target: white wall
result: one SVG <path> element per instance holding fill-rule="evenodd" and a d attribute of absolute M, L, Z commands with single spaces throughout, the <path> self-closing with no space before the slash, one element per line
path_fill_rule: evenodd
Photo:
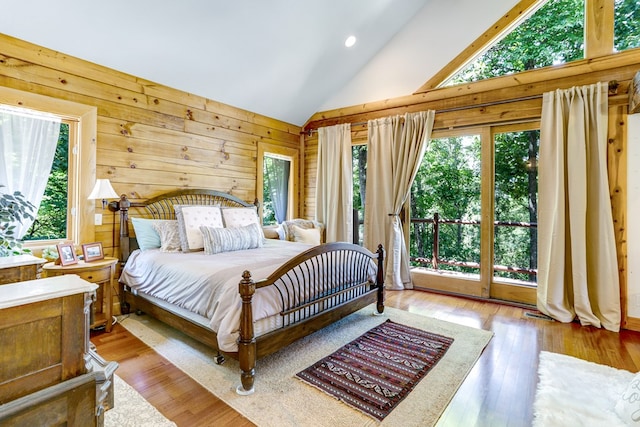
<path fill-rule="evenodd" d="M 628 317 L 640 318 L 640 222 L 638 218 L 640 215 L 640 114 L 628 115 L 628 131 L 627 140 L 628 146 L 627 150 L 628 158 L 628 198 L 627 225 L 628 289 L 627 288 L 628 302 L 627 309 Z"/>

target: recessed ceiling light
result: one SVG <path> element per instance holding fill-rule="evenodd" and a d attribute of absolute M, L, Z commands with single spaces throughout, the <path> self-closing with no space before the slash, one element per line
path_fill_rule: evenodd
<path fill-rule="evenodd" d="M 356 37 L 352 35 L 345 40 L 345 46 L 348 47 L 352 47 L 356 42 Z"/>

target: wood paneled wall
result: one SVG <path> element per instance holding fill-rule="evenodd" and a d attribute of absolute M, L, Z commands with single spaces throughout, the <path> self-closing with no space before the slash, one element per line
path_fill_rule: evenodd
<path fill-rule="evenodd" d="M 302 216 L 313 217 L 315 209 L 314 197 L 316 184 L 317 140 L 316 128 L 343 123 L 352 123 L 352 139 L 354 144 L 367 141 L 367 120 L 377 118 L 431 109 L 436 110 L 434 131 L 539 120 L 541 115 L 542 95 L 545 92 L 604 81 L 610 83 L 609 112 L 608 170 L 610 179 L 610 191 L 616 238 L 620 283 L 623 302 L 626 302 L 627 277 L 626 224 L 627 199 L 626 150 L 626 121 L 629 96 L 628 91 L 631 81 L 640 68 L 640 48 L 605 56 L 578 61 L 562 66 L 549 67 L 463 85 L 438 89 L 423 93 L 317 113 L 304 126 L 305 166 Z"/>
<path fill-rule="evenodd" d="M 250 202 L 256 198 L 257 146 L 259 141 L 295 148 L 300 147 L 300 127 L 164 86 L 7 36 L 0 34 L 0 85 L 12 88 L 97 107 L 98 111 L 96 177 L 110 179 L 116 191 L 134 200 L 146 199 L 176 188 L 205 188 L 225 191 Z M 115 254 L 118 233 L 113 226 L 112 213 L 104 214 L 103 226 L 96 226 L 96 240 L 101 241 L 108 255 Z"/>

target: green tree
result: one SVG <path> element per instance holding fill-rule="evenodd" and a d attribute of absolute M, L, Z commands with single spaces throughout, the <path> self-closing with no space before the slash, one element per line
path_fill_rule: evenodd
<path fill-rule="evenodd" d="M 584 57 L 584 0 L 550 0 L 549 2 L 483 54 L 477 59 L 471 63 L 450 80 L 450 85 L 481 80 L 488 78 L 505 75 L 562 63 L 570 62 Z"/>
<path fill-rule="evenodd" d="M 62 123 L 60 129 L 60 133 L 56 149 L 48 182 L 34 222 L 27 232 L 24 237 L 24 241 L 35 240 L 61 239 L 66 237 L 67 225 L 68 193 L 68 170 L 69 148 L 69 124 Z"/>

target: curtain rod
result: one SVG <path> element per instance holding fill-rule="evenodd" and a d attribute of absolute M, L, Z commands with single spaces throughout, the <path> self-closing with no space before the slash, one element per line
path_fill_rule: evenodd
<path fill-rule="evenodd" d="M 479 108 L 491 106 L 504 104 L 513 102 L 524 101 L 542 98 L 543 94 L 538 95 L 533 95 L 526 97 L 519 98 L 510 100 L 506 100 L 491 102 L 484 103 L 471 106 L 457 107 L 447 108 L 449 109 L 436 110 L 435 113 L 442 113 L 459 111 L 468 109 L 473 108 Z M 608 82 L 609 86 L 609 96 L 617 95 L 617 89 L 619 85 L 618 81 L 613 80 Z M 317 132 L 317 128 L 311 128 L 304 132 L 299 132 L 302 134 L 306 134 L 310 136 L 315 132 Z M 365 125 L 369 122 L 357 122 L 355 123 L 351 123 L 352 126 L 356 126 Z"/>

